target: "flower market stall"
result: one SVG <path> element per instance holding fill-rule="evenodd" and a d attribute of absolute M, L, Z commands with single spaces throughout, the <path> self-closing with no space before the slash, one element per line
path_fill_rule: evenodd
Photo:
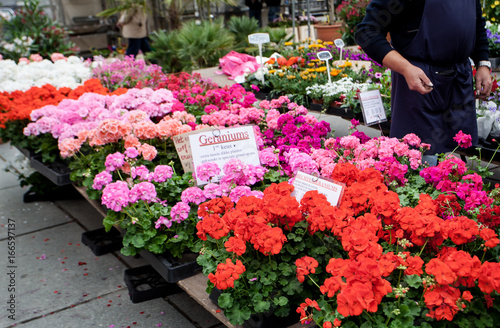
<path fill-rule="evenodd" d="M 28 155 L 41 155 L 42 164 L 57 160 L 69 167 L 71 181 L 103 215 L 102 225 L 106 231 L 119 230 L 123 256 L 141 255 L 170 283 L 180 285 L 230 327 L 268 319 L 287 326 L 295 324 L 352 327 L 493 327 L 498 317 L 498 234 L 500 197 L 498 185 L 489 184 L 490 170 L 477 164 L 470 167 L 454 154 L 442 155 L 438 167 L 423 166 L 421 156 L 429 146 L 411 133 L 400 140 L 383 136 L 372 138 L 357 130 L 360 121 L 352 117 L 350 135 L 336 137 L 330 124 L 310 114 L 308 97 L 322 94 L 323 101 L 340 105 L 359 103 L 357 90 L 388 88 L 388 73 L 378 68 L 357 71 L 345 60 L 330 72 L 335 81 L 327 85 L 326 68 L 313 53 L 301 48 L 302 56 L 281 57 L 268 61 L 266 87 L 283 92 L 267 100 L 257 100 L 254 93 L 237 84 L 221 87 L 195 73 L 164 74 L 160 68 L 140 60 L 109 61 L 99 57 L 89 63 L 77 58 L 63 58 L 37 66 L 36 56 L 27 62 L 0 61 L 0 67 L 13 72 L 26 70 L 20 89 L 3 91 L 0 97 L 0 135 L 3 140 L 26 150 Z M 77 66 L 74 84 L 38 83 L 39 70 L 53 70 L 58 63 Z M 191 272 L 171 277 L 166 269 L 174 261 Z M 455 138 L 459 150 L 470 146 L 470 137 L 460 132 Z M 334 51 L 327 42 L 309 47 Z M 278 89 L 287 83 L 294 90 Z"/>

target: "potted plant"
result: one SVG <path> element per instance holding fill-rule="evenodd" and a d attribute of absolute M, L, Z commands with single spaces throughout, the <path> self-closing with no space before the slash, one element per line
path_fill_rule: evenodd
<path fill-rule="evenodd" d="M 498 69 L 500 66 L 500 40 L 499 25 L 496 23 L 487 22 L 486 27 L 487 27 L 486 31 L 488 39 L 489 47 L 490 54 L 489 54 L 492 65 L 492 69 Z"/>
<path fill-rule="evenodd" d="M 337 19 L 336 12 L 336 6 L 337 0 L 328 0 L 328 7 L 329 13 L 327 17 L 327 23 L 321 23 L 317 24 L 313 27 L 315 27 L 316 38 L 321 40 L 328 41 L 332 41 L 342 37 L 341 29 L 343 25 L 342 21 Z"/>

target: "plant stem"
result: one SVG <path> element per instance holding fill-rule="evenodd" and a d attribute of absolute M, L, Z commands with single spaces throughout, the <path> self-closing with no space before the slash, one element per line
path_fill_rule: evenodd
<path fill-rule="evenodd" d="M 427 238 L 423 246 L 422 247 L 422 248 L 418 255 L 420 257 L 427 244 L 429 240 L 429 238 Z"/>

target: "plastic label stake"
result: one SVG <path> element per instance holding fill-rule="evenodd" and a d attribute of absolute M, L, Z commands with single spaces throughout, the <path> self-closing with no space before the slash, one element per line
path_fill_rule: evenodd
<path fill-rule="evenodd" d="M 336 47 L 340 48 L 340 56 L 339 60 L 342 60 L 342 56 L 343 48 L 345 45 L 342 39 L 337 39 L 333 41 L 335 42 L 333 43 L 337 46 Z"/>
<path fill-rule="evenodd" d="M 331 78 L 329 64 L 328 60 L 333 58 L 330 52 L 328 51 L 320 51 L 322 52 L 318 52 L 317 55 L 318 59 L 319 59 L 326 62 L 328 78 L 328 82 L 331 83 Z"/>
<path fill-rule="evenodd" d="M 260 63 L 260 67 L 262 74 L 262 80 L 263 84 L 265 81 L 264 77 L 263 64 L 262 47 L 262 44 L 270 42 L 270 38 L 268 33 L 256 33 L 248 35 L 248 39 L 250 44 L 257 44 L 259 49 Z"/>

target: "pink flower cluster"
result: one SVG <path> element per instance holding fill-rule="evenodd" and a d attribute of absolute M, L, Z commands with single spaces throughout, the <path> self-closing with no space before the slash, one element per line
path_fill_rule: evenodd
<path fill-rule="evenodd" d="M 264 110 L 254 107 L 250 107 L 246 108 L 241 106 L 242 105 L 234 104 L 229 106 L 227 110 L 219 110 L 212 105 L 207 106 L 208 110 L 210 111 L 208 115 L 203 115 L 201 118 L 202 123 L 207 124 L 214 126 L 231 126 L 249 124 L 261 124 L 263 119 L 265 116 Z"/>
<path fill-rule="evenodd" d="M 149 88 L 143 89 L 131 89 L 121 95 L 102 95 L 91 93 L 84 94 L 77 100 L 65 99 L 57 106 L 49 105 L 33 111 L 31 115 L 32 122 L 24 129 L 24 134 L 28 136 L 49 133 L 58 140 L 61 157 L 73 156 L 86 141 L 91 146 L 99 146 L 116 142 L 131 134 L 142 140 L 158 138 L 168 138 L 174 135 L 190 131 L 194 128 L 186 123 L 193 124 L 195 117 L 187 113 L 175 113 L 173 108 L 176 101 L 171 92 L 165 89 L 153 90 Z M 157 123 L 152 122 L 152 118 L 163 118 Z"/>
<path fill-rule="evenodd" d="M 448 192 L 455 195 L 459 198 L 465 201 L 464 210 L 468 211 L 483 205 L 489 206 L 494 202 L 483 189 L 483 182 L 482 177 L 475 173 L 466 175 L 467 169 L 466 164 L 461 160 L 451 155 L 441 162 L 436 166 L 423 169 L 420 173 L 427 183 L 431 184 L 437 189 L 443 192 Z"/>
<path fill-rule="evenodd" d="M 422 143 L 416 135 L 412 134 L 407 135 L 401 141 L 396 138 L 382 137 L 370 139 L 364 138 L 363 133 L 359 133 L 335 139 L 331 138 L 325 141 L 325 149 L 321 149 L 313 150 L 311 157 L 317 164 L 322 176 L 329 177 L 335 166 L 335 162 L 347 162 L 355 164 L 358 168 L 363 169 L 371 167 L 376 169 L 383 173 L 387 184 L 394 182 L 400 185 L 405 184 L 406 180 L 405 176 L 409 168 L 416 170 L 421 164 L 421 160 L 422 152 L 428 149 L 429 145 Z"/>

